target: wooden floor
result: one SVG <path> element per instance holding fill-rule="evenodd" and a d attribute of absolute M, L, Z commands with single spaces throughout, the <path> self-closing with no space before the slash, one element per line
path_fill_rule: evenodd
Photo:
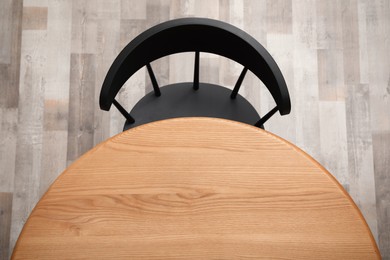
<path fill-rule="evenodd" d="M 384 259 L 390 259 L 390 23 L 390 1 L 382 0 L 166 0 L 0 0 L 0 259 L 7 259 L 32 208 L 55 178 L 74 160 L 103 140 L 121 131 L 124 121 L 117 111 L 103 112 L 98 107 L 98 97 L 103 79 L 114 58 L 127 43 L 145 29 L 162 21 L 179 17 L 194 16 L 207 17 L 226 21 L 248 32 L 267 48 L 282 70 L 289 88 L 292 101 L 292 113 L 286 117 L 274 116 L 264 127 L 299 146 L 310 154 L 332 172 L 352 196 L 366 218 L 380 248 Z M 215 55 L 201 54 L 201 81 L 222 84 L 231 88 L 240 74 L 241 66 Z M 193 54 L 180 54 L 161 59 L 152 64 L 160 85 L 192 79 Z M 263 114 L 272 107 L 273 101 L 264 86 L 252 75 L 248 75 L 240 92 Z M 152 89 L 150 81 L 143 68 L 126 83 L 127 87 L 120 92 L 119 98 L 130 109 L 139 98 Z"/>

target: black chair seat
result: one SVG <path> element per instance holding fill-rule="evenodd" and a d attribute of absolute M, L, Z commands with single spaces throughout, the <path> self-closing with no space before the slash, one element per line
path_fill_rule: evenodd
<path fill-rule="evenodd" d="M 168 85 L 160 88 L 161 96 L 157 97 L 154 92 L 150 92 L 139 101 L 133 108 L 130 113 L 134 117 L 135 123 L 125 122 L 124 130 L 147 123 L 170 118 L 183 117 L 211 117 L 228 119 L 245 123 L 252 125 L 261 118 L 255 109 L 246 99 L 239 95 L 234 99 L 230 98 L 231 90 L 227 88 L 212 84 L 204 83 L 199 83 L 199 89 L 194 91 L 192 82 L 180 83 Z"/>

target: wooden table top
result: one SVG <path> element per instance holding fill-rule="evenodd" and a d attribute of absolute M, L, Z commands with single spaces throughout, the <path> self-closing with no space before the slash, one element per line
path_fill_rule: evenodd
<path fill-rule="evenodd" d="M 28 219 L 16 245 L 13 255 L 14 259 L 108 259 L 114 258 L 133 259 L 181 259 L 185 258 L 202 259 L 272 258 L 285 259 L 380 259 L 378 249 L 370 231 L 359 210 L 339 183 L 320 165 L 297 147 L 266 131 L 244 124 L 227 120 L 208 118 L 180 118 L 156 122 L 131 129 L 113 137 L 92 149 L 75 162 L 58 178 L 39 202 Z"/>

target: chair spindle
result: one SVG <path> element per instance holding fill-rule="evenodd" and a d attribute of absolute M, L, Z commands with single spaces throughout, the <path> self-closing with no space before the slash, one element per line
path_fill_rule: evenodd
<path fill-rule="evenodd" d="M 161 96 L 161 93 L 155 76 L 151 66 L 149 62 L 148 64 L 146 64 L 147 69 L 151 80 L 155 95 L 156 96 Z"/>
<path fill-rule="evenodd" d="M 237 95 L 242 83 L 248 69 L 245 67 L 244 67 L 238 79 L 232 92 L 230 97 L 233 99 L 235 99 Z"/>
<path fill-rule="evenodd" d="M 134 118 L 115 100 L 117 99 L 114 99 L 113 102 L 114 105 L 119 111 L 127 120 L 131 124 L 135 122 Z"/>
<path fill-rule="evenodd" d="M 278 107 L 276 106 L 257 122 L 255 124 L 256 127 L 260 127 L 270 118 L 278 111 Z"/>
<path fill-rule="evenodd" d="M 194 77 L 193 86 L 194 90 L 198 90 L 199 88 L 199 55 L 200 57 L 199 51 L 197 51 L 195 52 L 195 56 L 194 73 Z"/>

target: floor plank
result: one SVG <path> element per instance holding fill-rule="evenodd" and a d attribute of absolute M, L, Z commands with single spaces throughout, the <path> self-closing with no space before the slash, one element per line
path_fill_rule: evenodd
<path fill-rule="evenodd" d="M 71 33 L 72 37 L 71 46 L 71 53 L 95 53 L 97 48 L 97 17 L 97 9 L 96 4 L 92 1 L 78 1 L 74 0 L 72 4 L 72 24 Z"/>
<path fill-rule="evenodd" d="M 360 83 L 360 67 L 359 44 L 359 33 L 358 20 L 357 15 L 358 7 L 357 0 L 346 0 L 348 1 L 343 1 L 341 6 L 342 10 L 342 28 L 343 44 L 344 76 L 344 80 L 345 84 L 356 84 Z"/>
<path fill-rule="evenodd" d="M 318 73 L 319 95 L 319 99 L 322 101 L 330 101 L 345 100 L 344 72 L 343 50 L 335 49 L 319 49 L 317 53 L 318 61 Z"/>
<path fill-rule="evenodd" d="M 349 179 L 348 150 L 346 120 L 345 102 L 341 101 L 321 101 L 319 105 L 320 130 L 320 135 L 321 153 L 322 157 L 320 163 L 323 165 L 327 165 L 327 169 L 331 172 L 347 191 L 349 191 Z"/>
<path fill-rule="evenodd" d="M 12 192 L 14 189 L 14 175 L 15 171 L 16 149 L 17 136 L 18 118 L 18 109 L 16 108 L 8 109 L 10 108 L 0 108 L 0 173 L 0 192 Z"/>
<path fill-rule="evenodd" d="M 272 33 L 292 33 L 292 0 L 267 0 L 267 32 Z"/>
<path fill-rule="evenodd" d="M 0 46 L 0 76 L 1 80 L 0 89 L 1 94 L 0 97 L 0 107 L 11 108 L 15 108 L 18 106 L 19 94 L 19 73 L 20 61 L 21 39 L 22 13 L 23 11 L 22 0 L 17 0 L 13 1 L 9 0 L 5 0 L 0 3 Z"/>
<path fill-rule="evenodd" d="M 295 57 L 293 66 L 294 70 L 294 93 L 300 93 L 293 102 L 293 107 L 295 107 L 296 119 L 295 125 L 297 129 L 296 132 L 295 143 L 300 147 L 306 151 L 316 159 L 321 161 L 321 154 L 318 148 L 320 147 L 320 136 L 319 113 L 319 95 L 317 69 L 317 54 L 315 50 L 305 49 L 294 49 L 294 57 Z"/>
<path fill-rule="evenodd" d="M 0 192 L 0 225 L 1 229 L 0 236 L 0 258 L 1 260 L 5 260 L 9 258 L 10 253 L 9 249 L 10 233 L 11 221 L 12 217 L 11 212 L 12 214 L 12 195 L 14 194 L 7 192 Z"/>
<path fill-rule="evenodd" d="M 94 126 L 95 94 L 95 70 L 95 56 L 92 54 L 71 54 L 71 61 L 70 85 L 69 102 L 69 115 L 68 119 L 69 125 L 67 130 L 68 134 L 67 153 L 67 162 L 72 162 L 94 146 Z"/>
<path fill-rule="evenodd" d="M 389 188 L 390 177 L 389 168 L 390 158 L 389 154 L 390 136 L 390 119 L 389 115 L 390 107 L 390 47 L 389 43 L 390 39 L 390 5 L 389 1 L 363 1 L 362 3 L 365 8 L 366 22 L 367 57 L 368 61 L 367 71 L 369 84 L 370 114 L 370 120 L 373 142 L 373 156 L 377 210 L 379 246 L 384 259 L 390 259 L 390 205 Z"/>
<path fill-rule="evenodd" d="M 348 97 L 346 101 L 347 125 L 348 159 L 350 188 L 349 192 L 352 197 L 364 215 L 376 239 L 378 238 L 377 219 L 376 209 L 375 186 L 373 158 L 372 141 L 371 131 L 369 123 L 370 117 L 369 94 L 369 89 L 368 85 L 362 84 L 357 85 L 348 85 Z"/>
<path fill-rule="evenodd" d="M 0 46 L 1 44 L 0 53 L 0 63 L 5 64 L 10 64 L 11 62 L 12 37 L 12 12 L 9 11 L 12 10 L 12 0 L 4 0 L 6 1 L 1 1 L 0 6 L 0 24 L 2 25 L 0 28 Z"/>
<path fill-rule="evenodd" d="M 68 134 L 69 100 L 70 87 L 69 87 L 71 63 L 69 54 L 72 48 L 72 1 L 56 0 L 58 1 L 48 1 L 48 15 L 47 40 L 48 48 L 46 49 L 47 61 L 47 66 L 44 75 L 46 83 L 44 98 L 44 123 L 42 141 L 42 170 L 39 178 L 39 193 L 41 197 L 55 179 L 66 167 L 67 152 L 66 149 Z M 44 158 L 51 158 L 49 161 Z"/>
<path fill-rule="evenodd" d="M 144 0 L 143 2 L 138 0 L 121 0 L 121 19 L 126 19 L 145 20 L 146 18 L 146 3 Z"/>
<path fill-rule="evenodd" d="M 297 1 L 292 1 L 292 31 L 294 35 L 294 48 L 308 48 L 313 49 L 317 48 L 317 25 L 316 21 L 317 19 L 316 12 L 317 8 L 317 4 L 315 1 L 305 0 L 301 0 Z"/>
<path fill-rule="evenodd" d="M 342 14 L 342 10 L 341 5 L 343 0 L 336 0 L 330 1 L 316 0 L 316 21 L 317 49 L 332 49 L 339 50 L 343 48 Z"/>
<path fill-rule="evenodd" d="M 47 7 L 24 7 L 23 10 L 23 30 L 46 30 L 47 28 L 47 18 L 48 12 Z"/>
<path fill-rule="evenodd" d="M 382 256 L 386 259 L 386 257 L 390 255 L 390 192 L 389 194 L 390 180 L 389 172 L 390 166 L 390 149 L 389 151 L 390 143 L 390 131 L 380 133 L 373 134 L 373 148 L 375 180 L 376 196 L 376 201 L 378 229 L 378 237 L 379 247 L 381 251 Z"/>
<path fill-rule="evenodd" d="M 20 232 L 33 207 L 39 199 L 39 183 L 41 171 L 43 127 L 44 101 L 45 81 L 42 76 L 46 68 L 46 57 L 47 37 L 45 31 L 37 31 L 31 30 L 22 32 L 23 41 L 21 49 L 21 61 L 19 95 L 19 104 L 17 130 L 16 159 L 14 185 L 11 234 L 10 247 L 13 247 Z"/>

